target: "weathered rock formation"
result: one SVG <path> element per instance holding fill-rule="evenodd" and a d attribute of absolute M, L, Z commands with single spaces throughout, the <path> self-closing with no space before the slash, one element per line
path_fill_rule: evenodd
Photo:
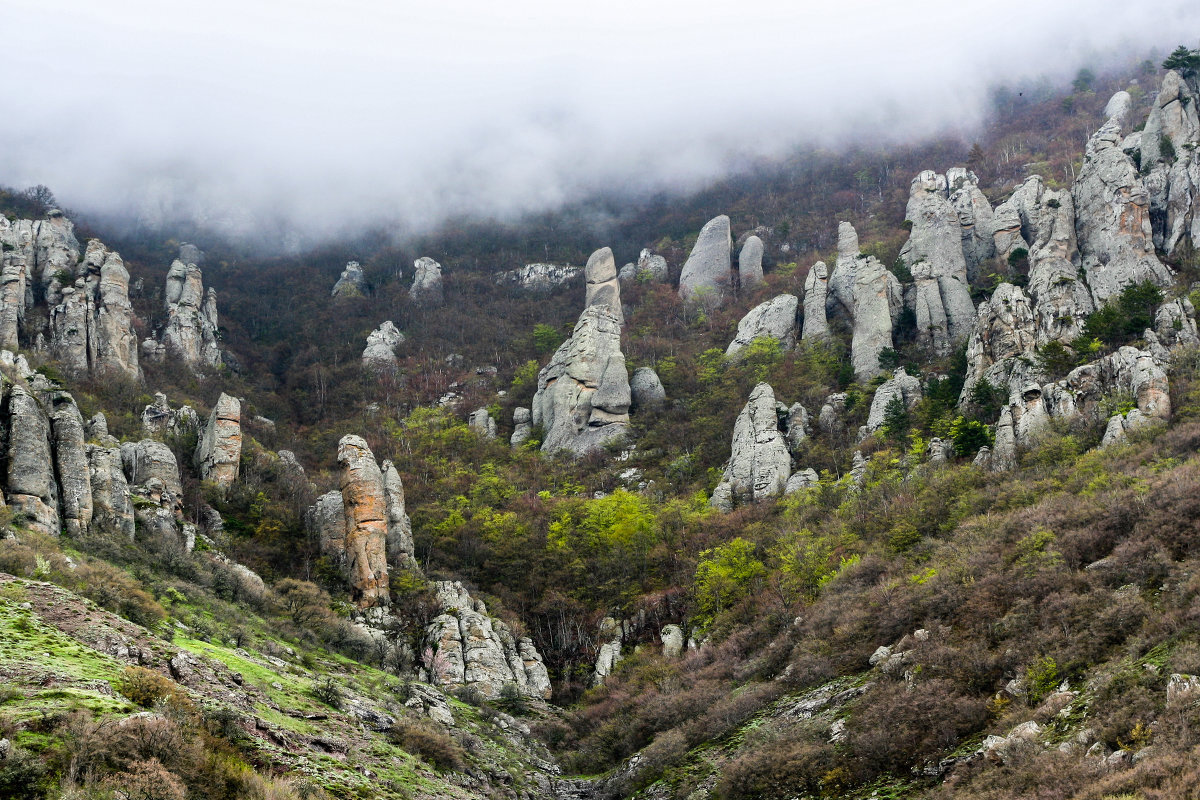
<path fill-rule="evenodd" d="M 605 617 L 601 622 L 597 638 L 599 646 L 592 679 L 592 686 L 602 685 L 606 679 L 614 670 L 622 658 L 622 648 L 624 636 L 623 626 L 615 619 L 611 617 Z"/>
<path fill-rule="evenodd" d="M 212 481 L 223 496 L 228 491 L 238 476 L 242 445 L 241 404 L 238 399 L 222 393 L 214 407 L 198 443 L 195 453 L 195 464 L 201 480 Z"/>
<path fill-rule="evenodd" d="M 912 303 L 916 316 L 918 340 L 930 346 L 936 353 L 944 355 L 969 334 L 975 311 L 967 278 L 967 265 L 963 250 L 963 230 L 957 209 L 950 203 L 946 177 L 927 169 L 912 181 L 906 216 L 912 223 L 910 238 L 901 250 L 900 257 L 908 265 L 914 280 Z"/>
<path fill-rule="evenodd" d="M 59 291 L 64 283 L 74 282 L 80 246 L 74 235 L 73 224 L 57 210 L 50 210 L 45 220 L 18 220 L 0 219 L 0 349 L 15 350 L 20 346 L 20 326 L 27 312 L 37 301 L 53 305 L 60 301 Z"/>
<path fill-rule="evenodd" d="M 662 643 L 662 653 L 665 658 L 673 659 L 681 656 L 686 644 L 683 629 L 678 625 L 670 624 L 663 627 L 660 634 L 660 638 Z"/>
<path fill-rule="evenodd" d="M 361 607 L 384 606 L 389 604 L 388 568 L 386 554 L 387 530 L 387 506 L 382 473 L 368 445 L 360 436 L 346 435 L 339 441 L 338 462 L 342 469 L 341 487 L 345 516 L 345 566 L 351 588 L 352 599 Z"/>
<path fill-rule="evenodd" d="M 61 523 L 69 535 L 76 536 L 87 531 L 93 519 L 93 500 L 83 418 L 72 396 L 64 391 L 52 391 L 45 398 L 46 407 L 50 416 L 51 434 L 54 456 L 54 471 L 59 484 L 59 501 L 61 509 Z"/>
<path fill-rule="evenodd" d="M 856 377 L 860 380 L 868 380 L 881 372 L 879 356 L 883 349 L 893 347 L 892 331 L 903 307 L 903 297 L 899 280 L 874 257 L 860 255 L 857 233 L 849 223 L 841 222 L 839 228 L 837 263 L 828 281 L 830 304 L 850 319 L 853 324 L 851 358 Z"/>
<path fill-rule="evenodd" d="M 784 351 L 794 348 L 796 343 L 796 320 L 799 301 L 795 295 L 783 294 L 757 306 L 745 315 L 739 323 L 735 339 L 727 346 L 726 357 L 739 360 L 743 352 L 755 339 L 767 338 L 776 340 Z"/>
<path fill-rule="evenodd" d="M 993 209 L 978 185 L 978 177 L 972 172 L 959 166 L 947 170 L 946 177 L 950 203 L 958 214 L 962 242 L 961 246 L 966 265 L 967 280 L 972 281 L 979 277 L 980 265 L 995 254 L 993 231 Z"/>
<path fill-rule="evenodd" d="M 414 280 L 409 292 L 410 300 L 421 307 L 430 308 L 440 307 L 444 302 L 442 271 L 441 265 L 433 259 L 428 257 L 421 257 L 414 262 Z"/>
<path fill-rule="evenodd" d="M 362 297 L 368 293 L 368 287 L 361 265 L 355 261 L 349 261 L 340 275 L 331 292 L 331 297 Z"/>
<path fill-rule="evenodd" d="M 149 437 L 161 437 L 165 435 L 179 435 L 199 431 L 200 427 L 200 419 L 194 409 L 187 405 L 173 410 L 166 395 L 157 391 L 154 395 L 154 402 L 144 407 L 141 418 L 143 432 Z"/>
<path fill-rule="evenodd" d="M 58 298 L 58 302 L 49 309 L 49 346 L 51 354 L 73 372 L 102 375 L 108 373 L 124 375 L 135 379 L 139 377 L 138 346 L 133 324 L 134 317 L 128 295 L 129 276 L 119 255 L 109 251 L 96 239 L 88 243 L 83 260 L 78 266 L 73 284 L 60 286 L 57 279 L 49 287 L 48 296 Z"/>
<path fill-rule="evenodd" d="M 395 326 L 391 320 L 381 323 L 367 338 L 367 343 L 362 355 L 362 362 L 364 368 L 376 371 L 386 371 L 395 369 L 398 363 L 395 348 L 405 341 L 405 337 Z"/>
<path fill-rule="evenodd" d="M 630 381 L 630 386 L 633 411 L 638 412 L 651 410 L 662 406 L 666 400 L 666 393 L 659 377 L 654 369 L 650 367 L 640 367 L 634 371 Z"/>
<path fill-rule="evenodd" d="M 381 471 L 387 518 L 387 529 L 386 550 L 389 565 L 399 568 L 417 568 L 411 522 L 406 512 L 404 488 L 398 471 L 390 460 L 384 460 Z"/>
<path fill-rule="evenodd" d="M 732 243 L 729 217 L 722 215 L 711 220 L 702 228 L 690 254 L 681 271 L 679 290 L 680 297 L 686 300 L 694 299 L 717 305 L 723 303 L 731 289 L 731 257 Z"/>
<path fill-rule="evenodd" d="M 51 441 L 50 421 L 36 398 L 25 387 L 3 383 L 3 403 L 0 415 L 4 423 L 5 463 L 6 467 L 5 492 L 8 505 L 23 516 L 27 526 L 42 533 L 58 536 L 61 525 L 59 511 L 59 489 L 54 473 L 54 457 Z"/>
<path fill-rule="evenodd" d="M 308 509 L 305 515 L 305 527 L 319 543 L 320 552 L 338 569 L 344 571 L 346 564 L 346 518 L 343 498 L 340 491 L 334 490 L 319 496 L 314 505 Z"/>
<path fill-rule="evenodd" d="M 1129 285 L 1149 281 L 1162 287 L 1172 282 L 1172 271 L 1158 259 L 1154 251 L 1154 239 L 1150 216 L 1150 196 L 1133 160 L 1121 147 L 1128 123 L 1129 96 L 1120 91 L 1109 104 L 1110 116 L 1088 143 L 1083 164 L 1072 191 L 1081 261 L 1095 302 L 1099 306 Z"/>
<path fill-rule="evenodd" d="M 534 263 L 526 265 L 520 269 L 500 273 L 496 278 L 496 284 L 509 286 L 532 293 L 547 293 L 577 277 L 581 271 L 579 267 L 566 266 L 544 263 Z"/>
<path fill-rule="evenodd" d="M 814 487 L 819 484 L 819 477 L 814 469 L 808 468 L 797 471 L 790 477 L 785 488 L 785 494 L 791 494 L 795 492 Z"/>
<path fill-rule="evenodd" d="M 604 307 L 623 324 L 624 320 L 620 297 L 620 289 L 614 257 L 610 248 L 606 247 L 594 252 L 589 258 L 585 268 L 585 282 L 586 286 L 585 307 L 599 305 Z"/>
<path fill-rule="evenodd" d="M 1181 244 L 1200 245 L 1200 215 L 1196 211 L 1200 193 L 1200 114 L 1197 103 L 1200 98 L 1200 82 L 1193 76 L 1190 81 L 1175 71 L 1169 71 L 1164 75 L 1161 87 L 1139 139 L 1140 165 L 1146 171 L 1145 184 L 1150 196 L 1150 213 L 1155 245 L 1170 256 L 1178 252 Z"/>
<path fill-rule="evenodd" d="M 830 334 L 826 311 L 828 292 L 829 271 L 824 261 L 818 261 L 811 268 L 806 278 L 804 288 L 804 317 L 801 338 L 806 341 L 812 341 L 828 338 Z"/>
<path fill-rule="evenodd" d="M 495 439 L 497 430 L 497 423 L 490 415 L 486 408 L 480 408 L 468 415 L 468 427 L 478 434 L 488 439 Z"/>
<path fill-rule="evenodd" d="M 744 291 L 750 291 L 762 283 L 764 279 L 762 262 L 764 253 L 764 246 L 762 240 L 756 235 L 751 235 L 744 243 L 739 254 L 738 266 L 739 282 L 740 288 Z"/>
<path fill-rule="evenodd" d="M 636 278 L 654 282 L 665 282 L 668 277 L 668 266 L 664 257 L 652 253 L 647 249 L 643 249 L 636 264 Z"/>
<path fill-rule="evenodd" d="M 533 430 L 531 409 L 522 407 L 514 408 L 513 420 L 514 424 L 514 430 L 510 437 L 510 446 L 516 447 L 525 443 L 532 435 Z"/>
<path fill-rule="evenodd" d="M 770 385 L 761 382 L 752 390 L 748 402 L 735 421 L 730 458 L 725 467 L 723 478 L 714 491 L 710 503 L 714 508 L 727 511 L 738 505 L 782 494 L 791 472 L 791 459 L 780 423 L 775 395 Z"/>
<path fill-rule="evenodd" d="M 532 423 L 545 431 L 542 450 L 549 453 L 565 450 L 580 456 L 622 437 L 628 429 L 628 416 L 631 399 L 629 380 L 620 346 L 620 321 L 602 305 L 585 308 L 570 338 L 558 348 L 548 365 L 540 371 L 532 408 Z"/>
<path fill-rule="evenodd" d="M 133 542 L 135 535 L 135 514 L 130 489 L 124 472 L 120 446 L 115 438 L 105 433 L 95 436 L 100 440 L 98 444 L 89 444 L 85 446 L 92 497 L 92 524 L 94 529 L 119 533 L 122 538 Z M 97 430 L 93 425 L 89 432 Z"/>
<path fill-rule="evenodd" d="M 459 582 L 439 581 L 432 584 L 442 613 L 433 619 L 426 633 L 433 645 L 425 655 L 425 667 L 431 683 L 446 688 L 468 686 L 476 688 L 488 699 L 499 698 L 505 686 L 514 686 L 525 696 L 549 699 L 551 686 L 542 658 L 529 638 L 516 638 L 507 623 L 489 616 L 484 602 L 473 598 Z"/>
<path fill-rule="evenodd" d="M 913 376 L 909 376 L 903 367 L 898 367 L 892 378 L 880 385 L 875 394 L 870 407 L 866 427 L 868 432 L 874 432 L 880 429 L 884 423 L 888 405 L 895 399 L 902 401 L 906 409 L 910 409 L 921 400 L 923 394 L 920 380 Z"/>
<path fill-rule="evenodd" d="M 152 339 L 143 343 L 143 352 L 147 357 L 156 358 L 169 353 L 193 368 L 218 365 L 222 361 L 218 341 L 218 318 L 215 289 L 205 292 L 201 269 L 196 265 L 176 260 L 168 272 L 165 291 L 166 322 L 160 334 L 157 347 Z"/>
<path fill-rule="evenodd" d="M 1003 283 L 998 286 L 991 299 L 981 302 L 978 308 L 976 322 L 967 346 L 968 370 L 961 397 L 965 400 L 971 397 L 976 386 L 984 380 L 1007 395 L 1025 385 L 1035 370 L 1031 357 L 1037 345 L 1036 325 L 1030 300 L 1020 288 L 1008 283 Z"/>

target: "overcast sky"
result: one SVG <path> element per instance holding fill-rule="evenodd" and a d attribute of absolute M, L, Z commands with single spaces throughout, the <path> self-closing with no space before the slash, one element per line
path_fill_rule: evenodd
<path fill-rule="evenodd" d="M 598 188 L 693 188 L 727 168 L 729 156 L 775 155 L 798 142 L 837 142 L 853 136 L 914 136 L 977 122 L 990 84 L 1046 75 L 1067 76 L 1114 53 L 1138 53 L 1200 39 L 1200 1 L 1166 0 L 1153 3 L 1014 0 L 1003 2 L 817 2 L 608 0 L 604 2 L 460 0 L 391 1 L 229 0 L 0 0 L 0 185 L 48 184 L 70 208 L 157 218 L 178 214 L 204 220 L 230 233 L 253 232 L 256 225 L 284 222 L 311 237 L 390 220 L 421 227 L 455 213 L 508 215 L 551 207 Z"/>

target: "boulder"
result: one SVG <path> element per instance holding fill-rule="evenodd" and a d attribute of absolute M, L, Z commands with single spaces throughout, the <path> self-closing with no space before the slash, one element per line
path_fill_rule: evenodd
<path fill-rule="evenodd" d="M 441 265 L 433 259 L 428 257 L 421 257 L 414 262 L 415 275 L 409 294 L 411 301 L 420 306 L 426 308 L 440 307 L 444 302 L 442 271 Z"/>
<path fill-rule="evenodd" d="M 668 266 L 664 257 L 653 254 L 647 249 L 642 249 L 636 267 L 636 274 L 639 279 L 660 283 L 668 280 Z"/>
<path fill-rule="evenodd" d="M 922 399 L 923 394 L 920 380 L 907 374 L 903 367 L 898 367 L 892 378 L 883 383 L 876 391 L 871 404 L 866 425 L 868 432 L 876 432 L 883 426 L 888 405 L 896 398 L 902 401 L 906 409 L 910 409 Z"/>
<path fill-rule="evenodd" d="M 592 686 L 600 686 L 614 670 L 622 658 L 622 649 L 624 634 L 622 625 L 611 617 L 606 617 L 601 622 L 597 639 L 599 646 L 592 679 Z"/>
<path fill-rule="evenodd" d="M 679 625 L 669 624 L 662 628 L 660 636 L 662 644 L 662 653 L 665 658 L 673 659 L 678 658 L 682 655 L 686 642 L 682 628 Z"/>
<path fill-rule="evenodd" d="M 305 526 L 310 535 L 319 542 L 320 552 L 331 561 L 334 566 L 341 570 L 345 570 L 346 560 L 346 518 L 343 498 L 340 491 L 331 491 L 317 498 L 315 504 L 308 509 L 305 515 Z"/>
<path fill-rule="evenodd" d="M 125 442 L 120 445 L 123 468 L 129 487 L 149 488 L 163 506 L 177 512 L 182 512 L 182 486 L 178 465 L 172 450 L 161 442 L 146 439 L 136 442 Z"/>
<path fill-rule="evenodd" d="M 650 367 L 640 367 L 634 371 L 630 381 L 632 408 L 635 412 L 648 411 L 662 406 L 666 401 L 666 393 L 659 377 L 654 369 Z"/>
<path fill-rule="evenodd" d="M 349 261 L 341 273 L 331 292 L 331 296 L 335 298 L 342 297 L 346 298 L 353 297 L 362 297 L 368 294 L 368 286 L 361 265 L 356 261 Z"/>
<path fill-rule="evenodd" d="M 805 407 L 799 403 L 795 403 L 788 410 L 786 416 L 786 433 L 785 437 L 788 449 L 793 455 L 797 453 L 802 445 L 811 435 L 811 419 Z"/>
<path fill-rule="evenodd" d="M 624 357 L 620 349 L 620 321 L 604 306 L 590 306 L 584 310 L 570 338 L 560 345 L 547 366 L 540 371 L 532 408 L 532 423 L 544 430 L 542 450 L 550 454 L 565 449 L 578 457 L 624 436 L 627 431 L 631 392 Z"/>
<path fill-rule="evenodd" d="M 604 307 L 623 324 L 624 320 L 620 297 L 620 289 L 614 257 L 610 248 L 606 247 L 594 252 L 589 258 L 585 268 L 585 307 L 599 305 Z"/>
<path fill-rule="evenodd" d="M 751 235 L 744 243 L 739 254 L 738 265 L 739 283 L 742 291 L 750 291 L 762 283 L 764 279 L 762 262 L 764 253 L 764 246 L 762 240 L 756 235 Z"/>
<path fill-rule="evenodd" d="M 496 436 L 497 426 L 496 422 L 490 415 L 486 408 L 480 408 L 471 413 L 468 417 L 468 427 L 476 433 L 488 439 L 494 439 Z"/>
<path fill-rule="evenodd" d="M 345 538 L 346 566 L 353 600 L 361 607 L 386 606 L 389 602 L 388 568 L 386 556 L 387 530 L 387 507 L 381 471 L 366 441 L 356 435 L 346 435 L 339 441 L 338 462 L 342 470 L 341 489 L 346 519 Z"/>
<path fill-rule="evenodd" d="M 532 435 L 533 430 L 532 421 L 532 413 L 529 408 L 519 407 L 514 409 L 513 419 L 514 423 L 514 430 L 510 437 L 510 446 L 516 447 L 525 443 Z"/>
<path fill-rule="evenodd" d="M 726 357 L 736 360 L 740 358 L 743 352 L 756 338 L 768 338 L 776 340 L 784 351 L 794 348 L 796 341 L 796 320 L 799 301 L 795 295 L 783 294 L 757 306 L 745 315 L 739 323 L 735 337 L 726 349 Z"/>
<path fill-rule="evenodd" d="M 732 242 L 729 217 L 722 215 L 711 220 L 702 228 L 690 254 L 681 271 L 679 293 L 684 300 L 699 300 L 706 304 L 721 305 L 730 291 Z"/>
<path fill-rule="evenodd" d="M 801 339 L 809 341 L 829 338 L 830 333 L 826 313 L 826 305 L 828 297 L 828 287 L 829 271 L 824 261 L 818 261 L 811 268 L 806 278 L 804 288 L 804 315 Z"/>
<path fill-rule="evenodd" d="M 1091 138 L 1086 148 L 1084 162 L 1072 190 L 1079 247 L 1083 268 L 1096 305 L 1101 305 L 1129 285 L 1149 281 L 1159 286 L 1169 286 L 1174 274 L 1156 257 L 1150 214 L 1150 197 L 1134 162 L 1121 146 L 1128 115 L 1117 113 L 1110 117 Z"/>
<path fill-rule="evenodd" d="M 362 354 L 362 362 L 364 368 L 376 371 L 383 371 L 394 370 L 398 363 L 395 349 L 405 341 L 405 336 L 397 329 L 392 321 L 388 320 L 383 322 L 367 337 L 366 346 Z"/>
<path fill-rule="evenodd" d="M 814 469 L 808 468 L 797 471 L 789 478 L 784 491 L 785 495 L 817 486 L 819 483 L 819 477 Z"/>
<path fill-rule="evenodd" d="M 710 505 L 721 510 L 731 510 L 734 506 L 782 494 L 791 472 L 791 461 L 783 433 L 780 428 L 774 392 L 768 383 L 760 383 L 751 392 L 748 402 L 735 422 L 730 457 L 725 467 L 723 478 L 714 491 Z"/>
<path fill-rule="evenodd" d="M 213 482 L 223 496 L 238 478 L 242 444 L 241 413 L 241 401 L 222 392 L 215 404 L 196 449 L 194 459 L 200 479 Z"/>

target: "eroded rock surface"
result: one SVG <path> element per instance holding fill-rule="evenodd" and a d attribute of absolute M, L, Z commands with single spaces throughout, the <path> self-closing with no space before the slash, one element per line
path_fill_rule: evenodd
<path fill-rule="evenodd" d="M 742 353 L 755 339 L 764 338 L 772 339 L 779 343 L 780 349 L 784 351 L 794 348 L 797 339 L 796 322 L 799 300 L 795 295 L 783 294 L 757 306 L 745 315 L 739 323 L 735 337 L 726 350 L 726 357 L 737 359 L 741 357 Z"/>
<path fill-rule="evenodd" d="M 241 401 L 222 392 L 212 411 L 195 451 L 195 463 L 201 480 L 212 481 L 222 494 L 226 493 L 237 479 L 242 448 Z"/>
<path fill-rule="evenodd" d="M 751 235 L 744 243 L 739 254 L 738 264 L 739 284 L 743 291 L 751 291 L 764 281 L 762 261 L 764 253 L 764 245 L 761 239 L 756 235 Z"/>
<path fill-rule="evenodd" d="M 711 220 L 702 228 L 690 254 L 681 271 L 679 290 L 680 297 L 686 300 L 694 299 L 717 305 L 722 304 L 730 291 L 732 242 L 729 217 L 722 215 Z"/>
<path fill-rule="evenodd" d="M 586 288 L 585 307 L 596 305 L 604 306 L 623 325 L 624 319 L 620 296 L 620 289 L 614 257 L 610 248 L 606 247 L 594 252 L 589 258 L 585 268 L 585 282 Z"/>
<path fill-rule="evenodd" d="M 387 529 L 387 506 L 381 470 L 365 440 L 358 436 L 348 435 L 339 440 L 338 463 L 342 469 L 341 488 L 345 517 L 345 566 L 351 587 L 352 598 L 360 607 L 385 606 L 389 603 L 388 567 L 386 555 Z"/>
<path fill-rule="evenodd" d="M 414 262 L 415 275 L 409 294 L 410 298 L 415 304 L 427 308 L 440 307 L 444 302 L 442 267 L 438 262 L 429 257 L 421 257 Z"/>
<path fill-rule="evenodd" d="M 396 327 L 392 321 L 388 320 L 382 323 L 367 337 L 366 346 L 362 354 L 362 361 L 364 368 L 379 371 L 393 370 L 397 367 L 398 361 L 396 354 L 396 348 L 405 341 L 405 337 Z"/>
<path fill-rule="evenodd" d="M 731 510 L 735 505 L 747 503 L 783 493 L 791 473 L 791 458 L 780 426 L 775 395 L 770 385 L 761 382 L 752 391 L 746 405 L 735 421 L 730 458 L 725 467 L 723 478 L 714 491 L 709 505 L 722 510 Z"/>

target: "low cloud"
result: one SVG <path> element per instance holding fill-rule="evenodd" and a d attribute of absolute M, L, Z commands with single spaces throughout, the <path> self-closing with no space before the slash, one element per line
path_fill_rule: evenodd
<path fill-rule="evenodd" d="M 58 0 L 52 3 L 0 4 L 0 25 L 7 33 L 0 55 L 0 184 L 48 184 L 64 204 L 90 214 L 151 224 L 188 220 L 236 237 L 256 238 L 263 230 L 286 230 L 302 244 L 376 224 L 416 231 L 458 214 L 505 217 L 557 207 L 594 191 L 686 190 L 722 174 L 735 159 L 782 155 L 797 144 L 833 145 L 867 139 L 905 139 L 953 129 L 968 131 L 983 118 L 989 85 L 1072 75 L 1078 68 L 1170 49 L 1200 32 L 1200 4 L 1169 0 L 1149 6 L 1116 2 L 903 3 L 675 2 L 410 2 L 125 2 L 118 4 Z"/>

